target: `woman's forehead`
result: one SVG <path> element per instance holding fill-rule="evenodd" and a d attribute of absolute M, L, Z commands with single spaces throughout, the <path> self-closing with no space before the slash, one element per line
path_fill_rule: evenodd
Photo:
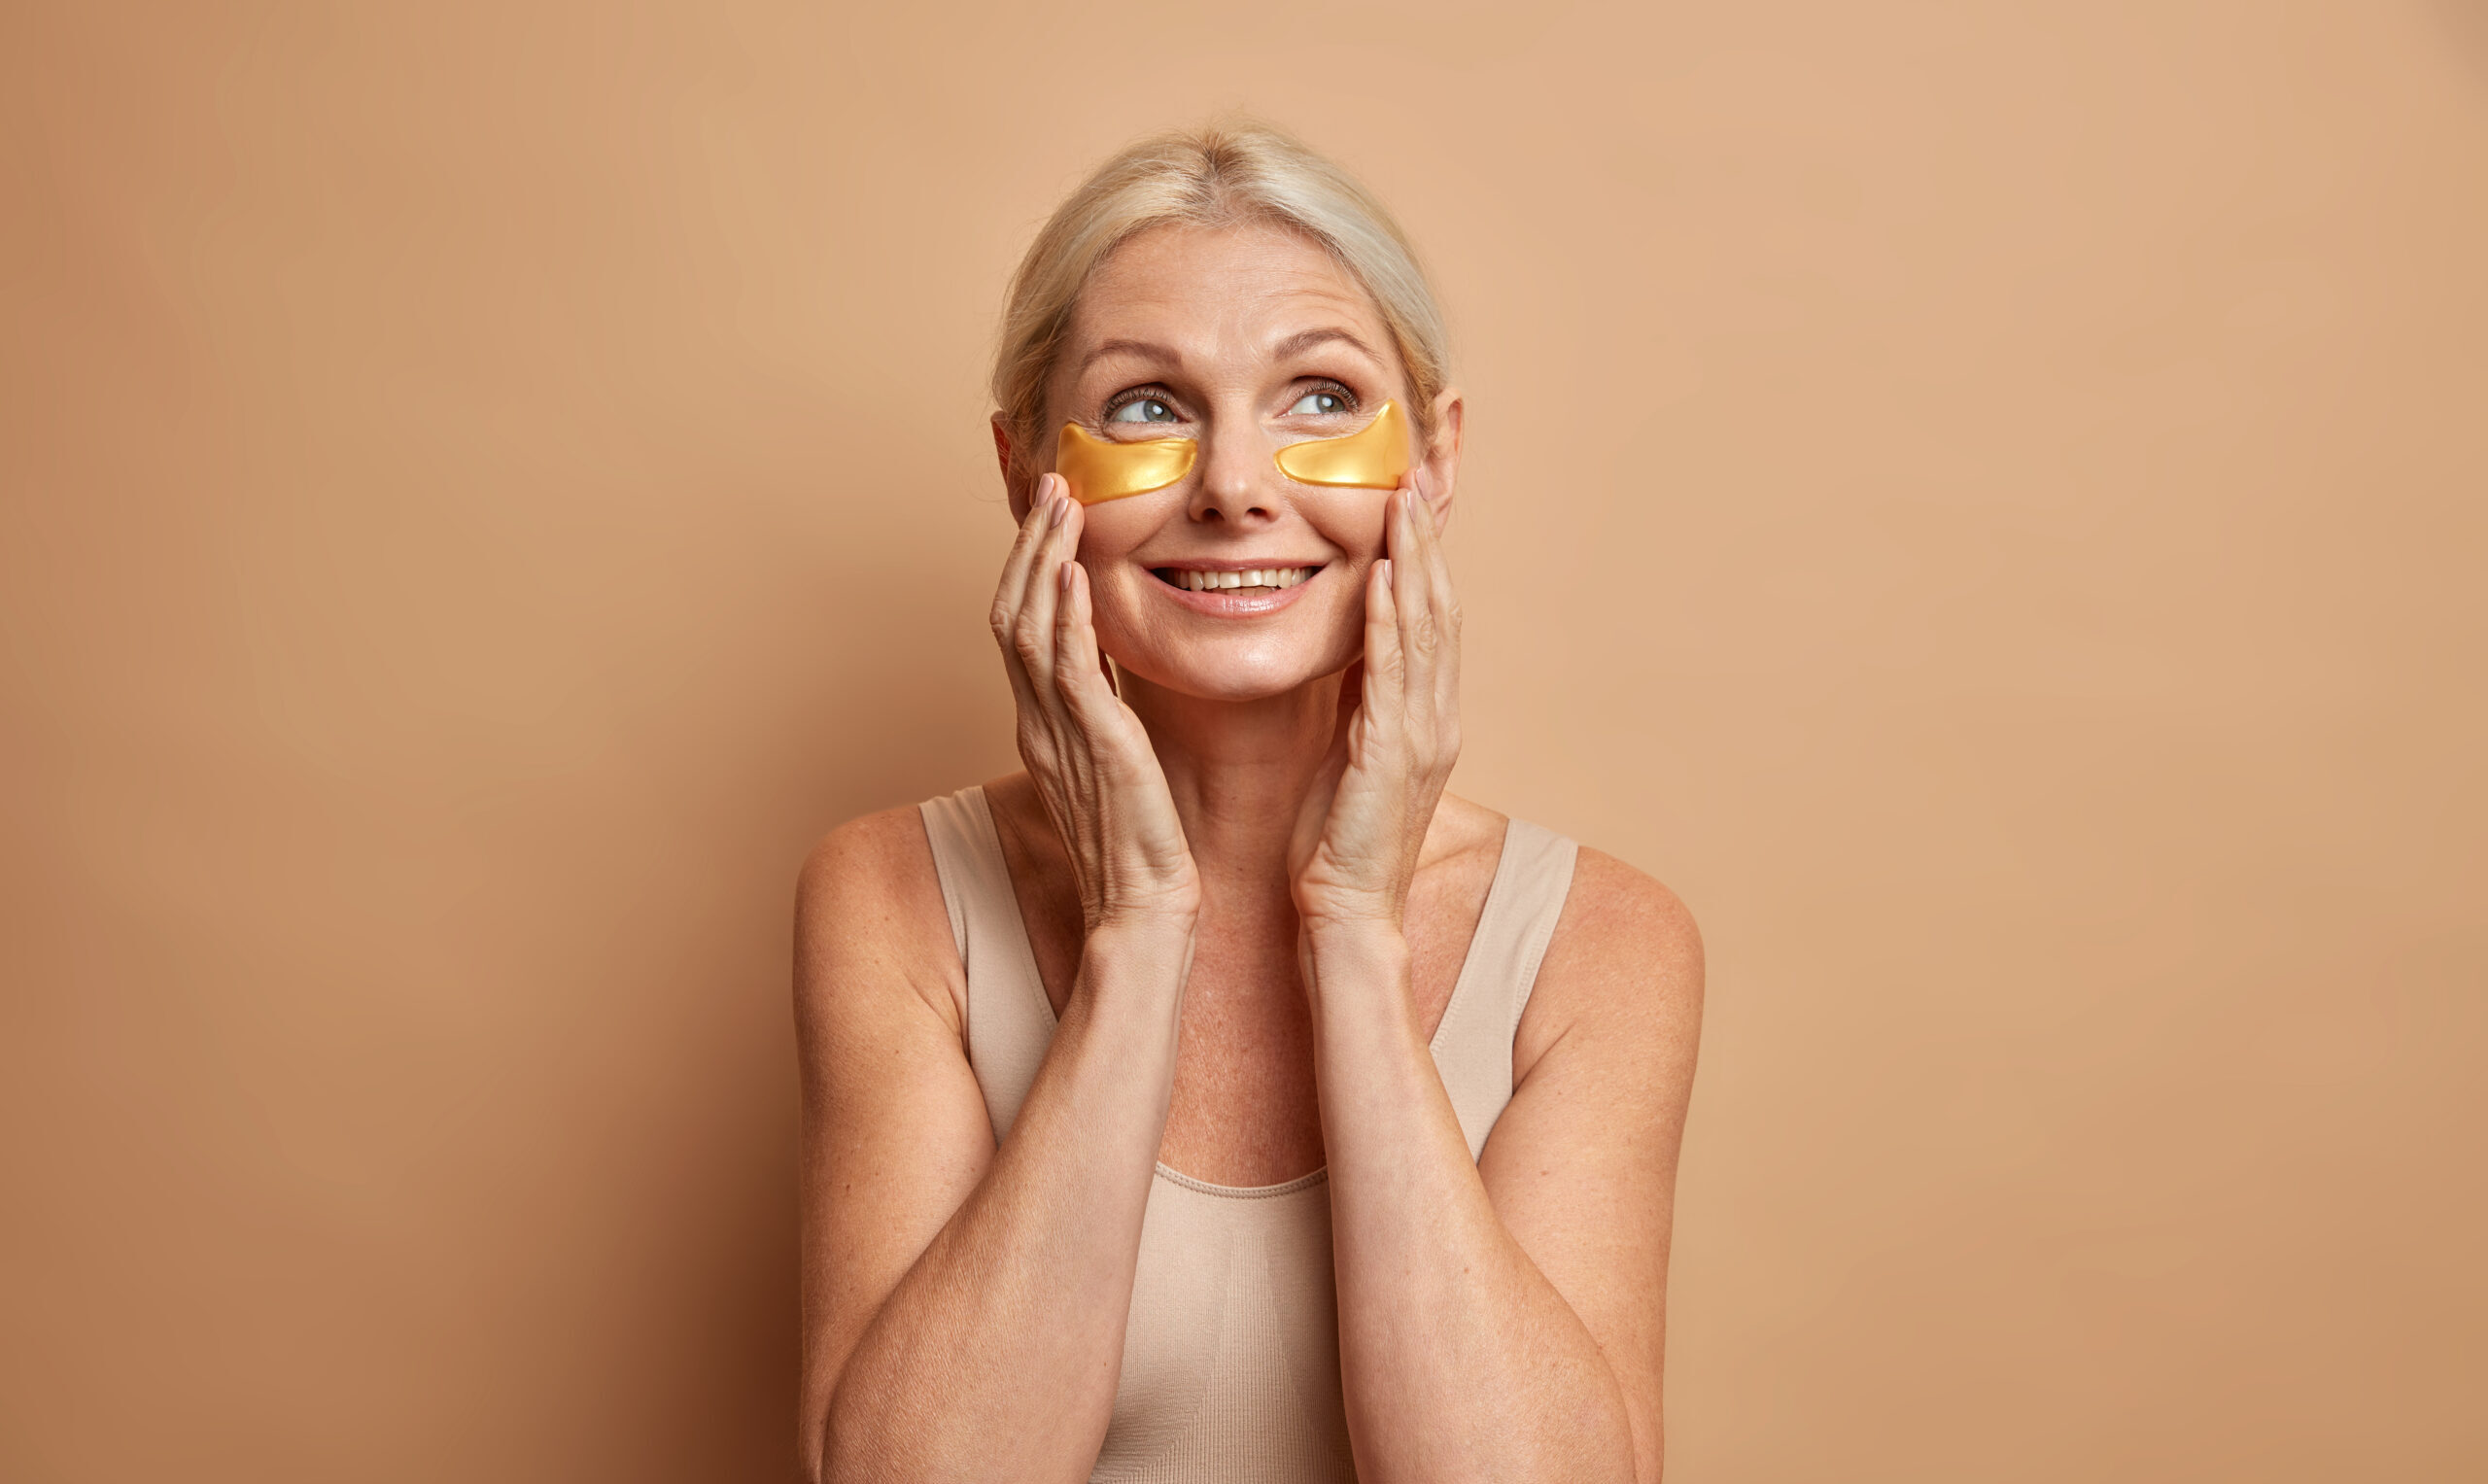
<path fill-rule="evenodd" d="M 1115 341 L 1158 346 L 1185 358 L 1266 354 L 1322 327 L 1335 327 L 1369 348 L 1385 343 L 1386 330 L 1369 294 L 1329 253 L 1296 233 L 1264 225 L 1223 228 L 1161 227 L 1123 243 L 1098 269 L 1082 293 L 1066 338 L 1075 374 L 1095 350 Z"/>

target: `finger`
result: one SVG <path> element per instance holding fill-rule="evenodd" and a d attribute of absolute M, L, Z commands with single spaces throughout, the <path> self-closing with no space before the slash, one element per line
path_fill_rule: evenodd
<path fill-rule="evenodd" d="M 1063 564 L 1055 631 L 1056 683 L 1076 718 L 1093 734 L 1106 724 L 1116 700 L 1106 680 L 1093 628 L 1093 609 L 1087 569 L 1075 560 Z"/>
<path fill-rule="evenodd" d="M 1052 661 L 1048 699 L 1052 712 L 1059 718 L 1069 744 L 1064 749 L 1069 770 L 1078 776 L 1082 795 L 1093 799 L 1096 795 L 1096 761 L 1095 735 L 1098 729 L 1080 688 L 1084 673 L 1074 630 L 1080 626 L 1078 586 L 1085 573 L 1075 561 L 1059 563 L 1055 569 L 1053 634 L 1050 638 Z"/>
<path fill-rule="evenodd" d="M 1404 654 L 1406 705 L 1411 711 L 1432 715 L 1438 635 L 1432 610 L 1424 521 L 1413 489 L 1404 488 L 1395 495 L 1395 550 L 1393 564 L 1393 597 L 1400 622 L 1400 643 Z"/>
<path fill-rule="evenodd" d="M 1040 476 L 1037 490 L 1003 569 L 988 622 L 1002 654 L 1015 698 L 1023 711 L 1031 715 L 1042 714 L 1018 640 L 1019 617 L 1025 601 L 1027 578 L 1054 517 L 1051 502 L 1052 475 Z"/>
<path fill-rule="evenodd" d="M 1452 720 L 1457 660 L 1450 615 L 1447 571 L 1431 506 L 1424 500 L 1421 476 L 1412 475 L 1410 485 L 1398 496 L 1404 513 L 1404 534 L 1410 553 L 1398 596 L 1401 605 L 1403 641 L 1408 653 L 1406 743 L 1410 764 L 1422 774 L 1436 771 L 1456 750 Z"/>
<path fill-rule="evenodd" d="M 1401 627 L 1395 596 L 1395 559 L 1378 560 L 1370 573 L 1366 597 L 1365 669 L 1361 693 L 1361 712 L 1367 726 L 1395 723 L 1403 708 L 1405 680 L 1404 653 L 1400 638 Z"/>
<path fill-rule="evenodd" d="M 999 577 L 993 612 L 993 623 L 998 632 L 1006 632 L 1011 617 L 1015 615 L 1024 594 L 1026 573 L 1052 519 L 1050 499 L 1053 475 L 1041 475 Z"/>
<path fill-rule="evenodd" d="M 1449 566 L 1447 547 L 1431 504 L 1424 500 L 1424 484 L 1418 484 L 1417 529 L 1428 559 L 1426 563 L 1430 611 L 1436 638 L 1433 693 L 1438 723 L 1456 733 L 1457 688 L 1462 616 Z"/>
<path fill-rule="evenodd" d="M 1049 501 L 1048 521 L 1025 571 L 1020 603 L 1014 628 L 1014 640 L 1040 704 L 1052 714 L 1058 709 L 1054 674 L 1058 662 L 1054 647 L 1054 633 L 1061 582 L 1060 566 L 1064 558 L 1064 537 L 1070 502 L 1057 484 Z"/>
<path fill-rule="evenodd" d="M 1413 487 L 1403 486 L 1393 495 L 1393 551 L 1394 598 L 1405 624 L 1412 622 L 1429 607 L 1427 566 L 1431 557 L 1420 505 Z"/>
<path fill-rule="evenodd" d="M 1431 501 L 1426 499 L 1424 482 L 1420 479 L 1416 484 L 1411 497 L 1417 515 L 1416 523 L 1421 545 L 1427 557 L 1427 576 L 1430 589 L 1430 606 L 1447 640 L 1456 640 L 1459 614 L 1449 568 L 1447 546 Z"/>
<path fill-rule="evenodd" d="M 1049 713 L 1064 734 L 1066 755 L 1075 758 L 1084 777 L 1093 777 L 1096 744 L 1102 722 L 1090 703 L 1093 689 L 1102 685 L 1101 662 L 1097 657 L 1092 625 L 1086 608 L 1075 612 L 1074 588 L 1085 598 L 1087 573 L 1076 558 L 1085 524 L 1085 508 L 1070 499 L 1067 487 L 1059 489 L 1055 524 L 1039 555 L 1036 580 L 1046 589 L 1040 604 L 1047 625 L 1044 639 L 1046 673 L 1038 683 Z"/>

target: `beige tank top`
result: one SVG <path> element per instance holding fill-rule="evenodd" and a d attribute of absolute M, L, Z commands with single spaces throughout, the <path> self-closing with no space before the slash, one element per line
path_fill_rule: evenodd
<path fill-rule="evenodd" d="M 1245 1188 L 1203 1183 L 1159 1164 L 1146 1210 L 1117 1400 L 1091 1481 L 1184 1484 L 1199 1481 L 1336 1481 L 1355 1477 L 1342 1405 L 1327 1176 L 1321 1170 L 1279 1185 Z M 968 1053 L 998 1142 L 1009 1132 L 1056 1024 L 1019 910 L 994 824 L 981 786 L 919 806 L 966 976 Z M 1475 1158 L 1512 1092 L 1512 1038 L 1572 878 L 1577 846 L 1544 829 L 1513 819 L 1476 930 L 1430 1049 Z"/>

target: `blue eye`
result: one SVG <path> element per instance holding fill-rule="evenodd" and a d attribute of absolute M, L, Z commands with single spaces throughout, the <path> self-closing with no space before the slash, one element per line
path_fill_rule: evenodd
<path fill-rule="evenodd" d="M 1301 397 L 1289 410 L 1290 415 L 1317 415 L 1343 414 L 1353 410 L 1347 397 L 1335 393 L 1316 392 Z"/>
<path fill-rule="evenodd" d="M 1143 398 L 1123 404 L 1109 414 L 1107 421 L 1118 423 L 1170 423 L 1179 421 L 1173 409 L 1161 400 L 1155 398 Z"/>

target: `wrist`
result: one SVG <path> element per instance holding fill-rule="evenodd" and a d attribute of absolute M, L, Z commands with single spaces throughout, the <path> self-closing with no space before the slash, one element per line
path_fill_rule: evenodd
<path fill-rule="evenodd" d="M 1404 936 L 1395 923 L 1355 919 L 1303 924 L 1300 947 L 1308 990 L 1318 1009 L 1350 985 L 1403 991 L 1410 975 L 1411 955 Z M 1391 992 L 1382 997 L 1404 1004 L 1404 992 Z"/>
<path fill-rule="evenodd" d="M 1301 932 L 1307 950 L 1319 960 L 1389 962 L 1403 961 L 1407 955 L 1406 938 L 1400 922 L 1379 915 L 1301 917 Z"/>
<path fill-rule="evenodd" d="M 1188 951 L 1197 927 L 1198 908 L 1154 905 L 1145 907 L 1120 907 L 1107 910 L 1085 932 L 1084 952 L 1092 956 L 1147 955 L 1171 949 Z"/>
<path fill-rule="evenodd" d="M 1194 929 L 1192 920 L 1169 915 L 1118 915 L 1103 919 L 1085 936 L 1075 990 L 1065 1018 L 1081 1016 L 1103 1004 L 1124 1006 L 1125 1012 L 1105 1017 L 1133 1025 L 1159 1023 L 1152 1008 L 1171 1018 L 1164 1022 L 1170 1030 L 1180 1006 L 1193 952 Z"/>
<path fill-rule="evenodd" d="M 1202 895 L 1197 875 L 1188 870 L 1179 876 L 1143 884 L 1121 880 L 1092 896 L 1083 895 L 1087 931 L 1091 935 L 1109 928 L 1128 928 L 1143 935 L 1178 928 L 1188 933 L 1196 924 L 1201 908 Z"/>
<path fill-rule="evenodd" d="M 1300 924 L 1309 935 L 1346 940 L 1379 932 L 1400 933 L 1404 915 L 1405 892 L 1344 887 L 1330 883 L 1314 886 L 1300 879 L 1292 883 L 1292 895 Z"/>

